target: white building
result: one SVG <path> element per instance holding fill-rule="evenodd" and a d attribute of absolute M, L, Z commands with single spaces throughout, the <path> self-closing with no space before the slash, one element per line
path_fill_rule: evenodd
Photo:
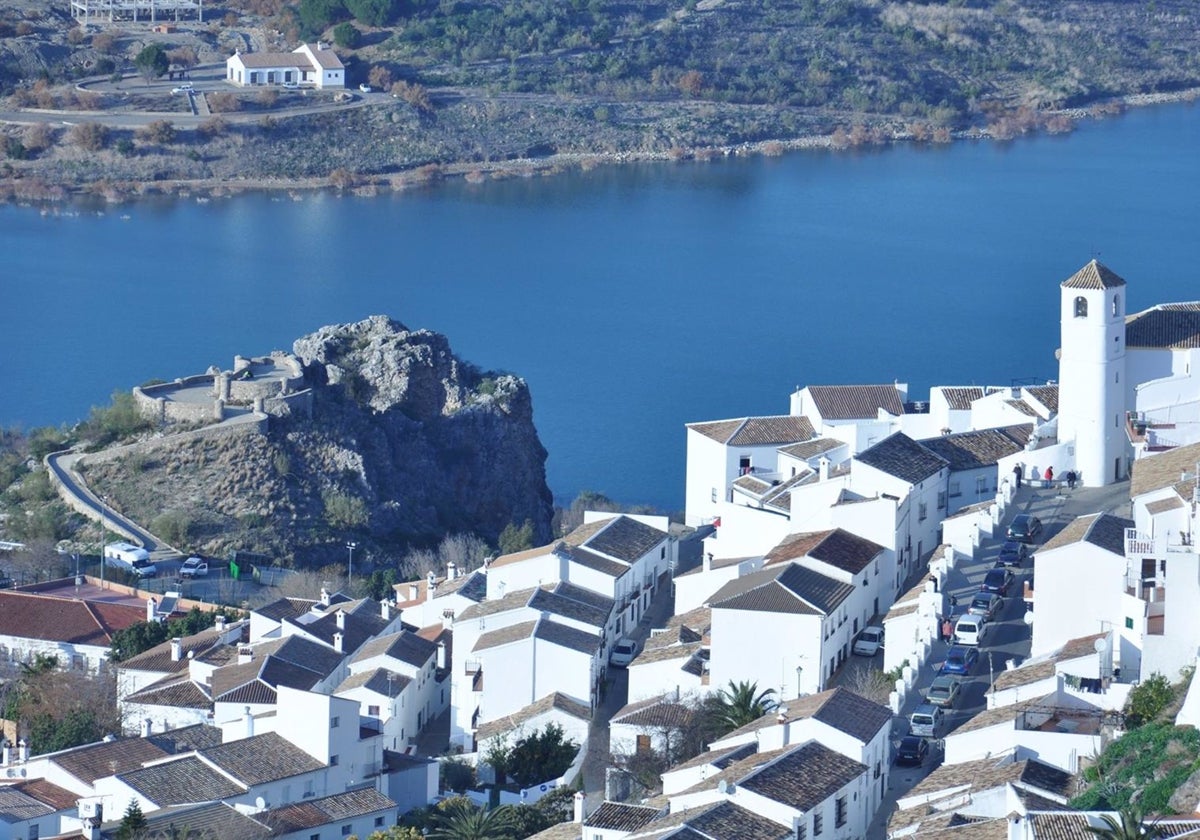
<path fill-rule="evenodd" d="M 809 386 L 799 389 L 791 395 L 790 414 L 805 416 L 820 436 L 837 438 L 847 443 L 853 455 L 869 448 L 898 430 L 901 416 L 905 414 L 905 401 L 907 397 L 907 385 L 897 383 L 893 385 L 863 385 Z"/>
<path fill-rule="evenodd" d="M 919 441 L 922 446 L 944 459 L 950 465 L 947 481 L 947 505 L 945 515 L 951 515 L 963 508 L 986 501 L 994 501 L 1002 479 L 1009 478 L 1008 473 L 1001 473 L 998 466 L 1003 460 L 1024 452 L 1033 428 L 1032 423 L 1004 427 L 967 431 Z"/>
<path fill-rule="evenodd" d="M 315 87 L 319 89 L 340 89 L 345 87 L 345 72 L 343 63 L 329 46 L 319 42 L 315 44 L 305 43 L 290 52 L 237 53 L 226 60 L 226 80 L 238 86 L 277 86 L 285 84 L 296 84 Z"/>
<path fill-rule="evenodd" d="M 146 610 L 139 607 L 103 602 L 93 602 L 13 590 L 0 590 L 0 646 L 11 661 L 29 661 L 38 654 L 56 657 L 61 668 L 94 672 L 106 667 L 113 633 L 146 620 Z"/>

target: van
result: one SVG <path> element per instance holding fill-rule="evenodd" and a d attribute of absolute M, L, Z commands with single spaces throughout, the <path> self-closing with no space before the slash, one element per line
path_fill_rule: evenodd
<path fill-rule="evenodd" d="M 125 542 L 118 542 L 105 545 L 103 560 L 105 565 L 114 568 L 119 568 L 143 578 L 156 576 L 157 572 L 155 565 L 151 562 L 149 553 L 144 549 Z"/>
<path fill-rule="evenodd" d="M 981 644 L 987 633 L 988 624 L 983 616 L 969 614 L 959 617 L 954 629 L 955 642 L 959 644 L 977 646 Z"/>
<path fill-rule="evenodd" d="M 945 713 L 942 708 L 929 704 L 921 704 L 910 714 L 910 730 L 912 735 L 928 738 L 934 738 L 938 737 L 944 723 Z"/>

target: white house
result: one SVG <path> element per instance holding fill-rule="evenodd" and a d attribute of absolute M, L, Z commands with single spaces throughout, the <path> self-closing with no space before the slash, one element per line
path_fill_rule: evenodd
<path fill-rule="evenodd" d="M 628 703 L 612 715 L 609 726 L 610 738 L 610 752 L 617 756 L 629 756 L 652 754 L 662 757 L 668 765 L 675 763 L 679 758 L 686 731 L 692 720 L 694 713 L 692 706 L 681 700 L 681 695 L 675 692 L 665 694 Z"/>
<path fill-rule="evenodd" d="M 238 86 L 277 86 L 285 84 L 297 84 L 323 89 L 340 89 L 345 87 L 345 69 L 341 61 L 328 45 L 319 42 L 315 44 L 305 43 L 290 52 L 237 53 L 226 60 L 226 80 Z"/>
<path fill-rule="evenodd" d="M 905 412 L 907 385 L 897 383 L 893 385 L 863 385 L 807 386 L 794 392 L 790 400 L 790 414 L 805 416 L 820 436 L 837 438 L 846 442 L 853 455 L 869 448 L 898 430 L 900 418 Z"/>
<path fill-rule="evenodd" d="M 1024 452 L 1033 428 L 1031 423 L 999 428 L 968 431 L 919 441 L 922 446 L 946 460 L 949 465 L 946 514 L 950 515 L 965 507 L 986 501 L 994 500 L 1001 480 L 1008 476 L 999 473 L 998 466 L 1002 459 Z"/>
<path fill-rule="evenodd" d="M 92 602 L 14 590 L 0 590 L 0 645 L 10 660 L 27 661 L 39 654 L 57 657 L 60 667 L 94 672 L 106 667 L 113 633 L 146 620 L 146 610 L 140 607 L 103 602 Z"/>

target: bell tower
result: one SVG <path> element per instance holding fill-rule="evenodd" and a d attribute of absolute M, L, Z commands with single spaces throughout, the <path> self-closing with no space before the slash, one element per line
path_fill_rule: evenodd
<path fill-rule="evenodd" d="M 1058 438 L 1061 443 L 1073 443 L 1075 470 L 1084 486 L 1101 486 L 1123 479 L 1127 473 L 1127 436 L 1125 430 L 1125 327 L 1126 283 L 1121 277 L 1094 259 L 1061 284 L 1061 346 L 1059 352 L 1059 390 Z"/>

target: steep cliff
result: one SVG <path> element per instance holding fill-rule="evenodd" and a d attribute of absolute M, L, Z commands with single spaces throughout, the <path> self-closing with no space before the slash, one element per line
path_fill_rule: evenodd
<path fill-rule="evenodd" d="M 272 418 L 267 433 L 168 433 L 111 460 L 98 460 L 88 471 L 88 480 L 110 494 L 128 515 L 150 526 L 161 517 L 188 549 L 217 553 L 232 547 L 259 549 L 303 563 L 344 557 L 346 539 L 359 540 L 364 548 L 386 549 L 434 539 L 446 533 L 473 532 L 493 542 L 507 523 L 532 521 L 537 540 L 548 539 L 553 501 L 545 480 L 545 451 L 534 428 L 529 387 L 517 376 L 484 372 L 455 357 L 445 337 L 427 330 L 412 331 L 387 317 L 376 316 L 357 323 L 325 327 L 293 343 L 313 392 L 313 417 Z"/>

